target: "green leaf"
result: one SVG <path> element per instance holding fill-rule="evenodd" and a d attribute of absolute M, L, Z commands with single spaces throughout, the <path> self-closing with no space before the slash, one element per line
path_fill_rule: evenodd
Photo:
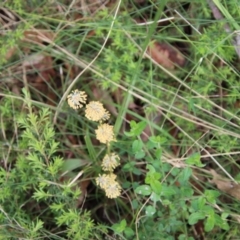
<path fill-rule="evenodd" d="M 161 194 L 162 196 L 169 197 L 176 194 L 176 192 L 174 188 L 176 188 L 171 186 L 162 185 L 162 189 Z"/>
<path fill-rule="evenodd" d="M 201 155 L 199 153 L 195 153 L 193 154 L 187 158 L 185 162 L 190 165 L 196 165 L 197 167 L 201 167 L 205 166 L 205 165 L 201 163 Z"/>
<path fill-rule="evenodd" d="M 188 198 L 192 196 L 193 196 L 194 192 L 192 188 L 189 186 L 181 186 L 180 190 L 182 197 L 187 197 Z"/>
<path fill-rule="evenodd" d="M 155 173 L 156 171 L 154 167 L 152 165 L 148 164 L 146 167 L 147 170 L 148 168 L 149 172 L 147 173 Z"/>
<path fill-rule="evenodd" d="M 194 238 L 192 237 L 188 237 L 188 236 L 184 234 L 180 234 L 182 235 L 179 235 L 178 240 L 194 240 Z"/>
<path fill-rule="evenodd" d="M 204 230 L 207 232 L 211 231 L 213 228 L 215 224 L 215 220 L 214 213 L 210 215 L 209 215 L 204 223 Z"/>
<path fill-rule="evenodd" d="M 131 129 L 130 132 L 124 132 L 125 135 L 129 137 L 139 136 L 142 133 L 146 126 L 146 122 L 140 121 L 142 122 L 136 123 L 135 121 L 131 121 L 130 124 Z"/>
<path fill-rule="evenodd" d="M 203 197 L 201 196 L 197 199 L 198 203 L 198 210 L 202 210 L 205 206 L 206 202 L 206 199 Z"/>
<path fill-rule="evenodd" d="M 160 195 L 161 194 L 162 186 L 159 180 L 157 180 L 153 179 L 150 183 L 150 185 L 153 191 L 154 192 L 158 195 Z"/>
<path fill-rule="evenodd" d="M 185 167 L 180 174 L 178 180 L 180 183 L 180 185 L 186 185 L 184 184 L 188 183 L 190 176 L 191 178 L 192 172 L 192 171 L 190 167 Z"/>
<path fill-rule="evenodd" d="M 150 186 L 148 185 L 140 185 L 142 186 L 138 186 L 135 190 L 136 193 L 141 195 L 146 196 L 150 195 L 152 191 Z"/>
<path fill-rule="evenodd" d="M 156 149 L 155 154 L 156 159 L 159 163 L 160 161 L 158 160 L 161 160 L 162 153 L 162 149 Z"/>
<path fill-rule="evenodd" d="M 202 211 L 205 215 L 214 214 L 215 211 L 213 207 L 208 205 L 206 205 L 201 209 Z"/>
<path fill-rule="evenodd" d="M 61 212 L 62 210 L 63 208 L 64 210 L 65 204 L 66 203 L 54 203 L 50 205 L 50 209 L 51 209 L 56 212 Z"/>
<path fill-rule="evenodd" d="M 135 199 L 134 199 L 131 204 L 132 205 L 132 209 L 137 209 L 139 205 L 138 201 Z"/>
<path fill-rule="evenodd" d="M 195 212 L 199 210 L 199 204 L 198 199 L 194 199 L 191 201 L 191 205 L 189 209 L 190 212 Z"/>
<path fill-rule="evenodd" d="M 139 175 L 143 174 L 142 173 L 140 169 L 134 167 L 132 170 L 132 173 L 139 176 Z"/>
<path fill-rule="evenodd" d="M 224 212 L 221 216 L 221 218 L 219 215 L 215 214 L 215 225 L 216 225 L 223 229 L 227 231 L 228 229 L 229 231 L 229 226 L 227 222 L 226 217 L 229 215 L 225 213 Z"/>
<path fill-rule="evenodd" d="M 158 147 L 162 144 L 168 141 L 167 140 L 165 137 L 161 136 L 151 136 L 150 138 L 149 136 L 149 140 L 153 143 L 157 145 L 154 146 Z"/>
<path fill-rule="evenodd" d="M 172 202 L 167 199 L 166 199 L 162 200 L 163 207 L 164 206 L 170 206 L 171 207 L 172 206 Z"/>
<path fill-rule="evenodd" d="M 159 180 L 161 178 L 161 174 L 157 172 L 151 173 L 152 172 L 148 172 L 145 179 L 145 183 L 146 183 L 150 184 L 152 181 Z"/>
<path fill-rule="evenodd" d="M 225 220 L 229 215 L 229 213 L 223 212 L 221 215 L 221 219 Z"/>
<path fill-rule="evenodd" d="M 63 173 L 65 171 L 71 171 L 75 169 L 83 166 L 87 164 L 88 163 L 89 163 L 88 161 L 80 159 L 66 159 L 68 160 L 64 161 L 62 168 Z"/>
<path fill-rule="evenodd" d="M 36 232 L 40 229 L 43 228 L 44 222 L 42 222 L 42 221 L 37 219 L 37 221 L 34 227 L 34 223 L 33 222 L 34 229 L 31 230 L 35 232 Z"/>
<path fill-rule="evenodd" d="M 240 173 L 238 173 L 235 177 L 236 182 L 237 181 L 240 181 Z"/>
<path fill-rule="evenodd" d="M 122 233 L 125 229 L 127 225 L 126 220 L 124 219 L 119 223 L 115 223 L 117 224 L 112 225 L 112 229 L 117 233 Z"/>
<path fill-rule="evenodd" d="M 192 225 L 196 224 L 199 220 L 201 220 L 205 218 L 205 214 L 201 212 L 195 212 L 191 214 L 190 215 L 188 221 L 189 224 Z"/>
<path fill-rule="evenodd" d="M 152 142 L 153 141 L 148 140 L 146 144 L 144 145 L 148 148 L 146 149 L 150 149 L 149 150 L 157 147 L 157 144 Z"/>
<path fill-rule="evenodd" d="M 145 210 L 145 212 L 146 216 L 150 217 L 154 215 L 156 213 L 156 209 L 152 206 L 147 206 Z"/>
<path fill-rule="evenodd" d="M 133 140 L 132 146 L 132 150 L 135 155 L 136 160 L 137 159 L 140 159 L 144 157 L 145 156 L 145 152 L 142 150 L 143 146 L 143 142 L 139 140 L 135 140 L 134 142 Z"/>
<path fill-rule="evenodd" d="M 140 159 L 144 157 L 145 156 L 145 152 L 143 150 L 139 150 L 141 151 L 135 153 L 135 157 L 136 159 Z"/>
<path fill-rule="evenodd" d="M 126 227 L 124 231 L 125 236 L 128 238 L 130 238 L 134 236 L 135 234 L 135 233 L 130 227 Z"/>
<path fill-rule="evenodd" d="M 221 195 L 218 191 L 212 190 L 205 190 L 204 194 L 207 200 L 208 201 L 212 204 L 216 204 L 216 199 Z"/>
<path fill-rule="evenodd" d="M 56 152 L 59 145 L 59 143 L 54 141 L 55 140 L 52 140 L 50 146 L 49 152 L 48 155 L 50 156 L 54 154 Z"/>
<path fill-rule="evenodd" d="M 133 153 L 140 152 L 138 151 L 142 150 L 143 145 L 142 141 L 138 140 L 134 140 L 132 144 L 132 147 Z"/>
<path fill-rule="evenodd" d="M 135 164 L 135 162 L 133 161 L 131 162 L 129 162 L 124 165 L 123 168 L 124 171 L 133 171 Z"/>
<path fill-rule="evenodd" d="M 164 163 L 163 166 L 163 171 L 165 172 L 169 172 L 171 168 L 172 170 L 171 171 L 171 175 L 176 176 L 180 174 L 180 171 L 183 171 L 179 168 L 174 168 L 172 169 L 172 166 L 170 164 L 166 163 Z"/>
<path fill-rule="evenodd" d="M 48 170 L 52 176 L 56 176 L 59 172 L 60 171 L 62 170 L 62 167 L 65 161 L 62 158 L 58 157 L 53 157 L 53 161 L 49 163 Z"/>
<path fill-rule="evenodd" d="M 160 195 L 159 195 L 154 192 L 153 191 L 150 197 L 150 198 L 155 204 L 158 200 L 159 202 L 161 198 Z"/>
<path fill-rule="evenodd" d="M 85 137 L 84 137 L 86 145 L 87 148 L 90 156 L 93 161 L 96 161 L 96 155 L 97 157 L 95 149 L 93 146 L 89 132 L 89 130 L 87 129 Z"/>

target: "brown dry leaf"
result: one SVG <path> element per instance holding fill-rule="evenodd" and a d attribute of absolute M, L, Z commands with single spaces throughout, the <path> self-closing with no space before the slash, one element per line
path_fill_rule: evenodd
<path fill-rule="evenodd" d="M 8 60 L 16 53 L 17 47 L 13 47 L 9 48 L 7 52 L 6 51 L 5 59 Z"/>
<path fill-rule="evenodd" d="M 28 30 L 24 32 L 23 35 L 22 41 L 29 42 L 33 42 L 37 44 L 41 44 L 44 42 L 49 42 L 53 41 L 55 36 L 52 32 L 44 30 Z M 6 53 L 5 58 L 5 59 L 9 60 L 16 52 L 17 51 L 17 47 L 14 46 L 14 47 L 9 48 Z M 25 48 L 23 49 L 25 53 L 29 52 L 29 49 Z"/>
<path fill-rule="evenodd" d="M 151 57 L 154 60 L 159 64 L 168 69 L 174 69 L 176 66 L 177 65 L 181 67 L 184 66 L 185 62 L 185 58 L 184 57 L 180 52 L 179 50 L 168 44 L 164 43 L 152 42 L 154 43 L 151 43 L 147 50 L 147 52 Z"/>
<path fill-rule="evenodd" d="M 27 60 L 23 61 L 22 66 L 28 71 L 37 71 L 38 75 L 34 80 L 34 83 L 45 82 L 50 80 L 55 75 L 55 71 L 53 65 L 53 61 L 51 56 L 47 56 L 42 54 L 35 54 L 25 59 Z"/>
<path fill-rule="evenodd" d="M 20 22 L 20 18 L 19 17 L 16 13 L 9 9 L 4 7 L 0 7 L 0 21 L 1 29 L 12 29 L 12 30 L 16 28 L 17 24 Z M 2 31 L 0 33 L 1 34 L 4 32 Z"/>
<path fill-rule="evenodd" d="M 23 41 L 33 42 L 41 44 L 41 43 L 45 41 L 46 42 L 52 42 L 54 40 L 55 36 L 56 35 L 52 32 L 48 30 L 44 30 L 38 29 L 40 30 L 27 30 L 24 32 L 24 36 Z"/>
<path fill-rule="evenodd" d="M 215 170 L 211 169 L 210 170 L 211 174 L 213 175 L 213 179 L 210 182 L 215 184 L 219 190 L 223 191 L 223 192 L 227 193 L 232 196 L 239 200 L 240 200 L 240 185 L 230 180 L 223 177 L 217 173 L 216 172 Z"/>
<path fill-rule="evenodd" d="M 44 30 L 26 30 L 23 34 L 23 36 L 22 41 L 34 43 L 38 44 L 42 44 L 44 42 L 49 42 L 54 41 L 55 35 L 53 32 Z M 5 56 L 5 59 L 9 59 L 16 53 L 17 49 L 18 48 L 14 46 L 14 47 L 8 49 Z M 26 55 L 29 51 L 29 49 L 25 47 L 23 50 Z M 33 61 L 35 61 L 35 62 L 40 60 L 38 59 Z M 23 64 L 28 64 L 26 63 L 25 63 Z"/>
<path fill-rule="evenodd" d="M 240 108 L 240 101 L 238 100 L 237 100 L 234 105 L 235 108 Z"/>
<path fill-rule="evenodd" d="M 25 70 L 27 72 L 38 73 L 36 74 L 26 74 L 26 78 L 29 84 L 30 83 L 34 88 L 38 89 L 38 91 L 46 93 L 47 99 L 47 104 L 52 105 L 56 102 L 56 95 L 52 89 L 48 87 L 48 82 L 51 83 L 51 80 L 55 78 L 56 77 L 56 73 L 54 69 L 53 62 L 53 60 L 51 56 L 47 56 L 43 54 L 34 54 L 23 61 L 22 66 Z M 55 80 L 55 84 L 57 85 L 57 83 Z"/>
<path fill-rule="evenodd" d="M 86 199 L 87 193 L 87 187 L 89 186 L 90 182 L 90 180 L 83 180 L 85 181 L 81 181 L 78 185 L 79 186 L 81 191 L 81 195 L 79 197 L 77 201 L 77 206 L 81 206 L 83 204 L 85 197 Z"/>

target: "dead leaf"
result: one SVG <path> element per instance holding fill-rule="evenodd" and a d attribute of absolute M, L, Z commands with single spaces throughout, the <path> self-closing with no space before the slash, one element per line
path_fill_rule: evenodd
<path fill-rule="evenodd" d="M 1 27 L 5 29 L 15 29 L 17 25 L 20 21 L 20 19 L 17 15 L 16 13 L 15 13 L 11 10 L 7 8 L 1 7 L 0 8 L 0 24 L 2 25 Z"/>
<path fill-rule="evenodd" d="M 53 32 L 45 30 L 37 29 L 39 30 L 27 30 L 24 32 L 24 36 L 23 41 L 38 43 L 40 44 L 44 42 L 53 42 L 54 38 L 55 38 L 55 34 Z"/>
<path fill-rule="evenodd" d="M 240 185 L 236 183 L 231 180 L 225 178 L 218 174 L 215 170 L 211 169 L 210 171 L 213 177 L 213 178 L 210 182 L 215 184 L 219 190 L 223 191 L 223 192 L 227 193 L 232 196 L 239 200 L 240 200 Z"/>
<path fill-rule="evenodd" d="M 176 66 L 177 65 L 181 67 L 183 67 L 185 63 L 185 59 L 183 55 L 181 54 L 179 50 L 168 44 L 164 43 L 162 43 L 154 42 L 150 44 L 147 51 L 148 53 L 151 57 L 154 60 L 159 64 L 168 69 L 174 69 Z"/>
<path fill-rule="evenodd" d="M 33 77 L 35 78 L 31 79 L 30 75 L 28 76 L 27 77 L 28 82 L 33 84 L 38 85 L 39 83 L 43 83 L 46 84 L 46 82 L 50 81 L 56 74 L 53 65 L 53 61 L 51 56 L 49 56 L 41 54 L 35 54 L 31 56 L 30 56 L 23 61 L 22 66 L 22 67 L 26 69 L 26 72 L 38 73 L 36 74 L 38 75 Z"/>
<path fill-rule="evenodd" d="M 47 55 L 41 54 L 33 54 L 26 58 L 22 63 L 22 67 L 25 69 L 27 82 L 36 89 L 40 92 L 44 92 L 46 96 L 47 102 L 47 104 L 52 105 L 56 102 L 56 94 L 53 89 L 49 87 L 53 82 L 53 79 L 56 79 L 57 74 L 54 68 L 54 65 L 52 57 Z M 54 80 L 54 87 L 59 87 L 59 85 L 58 81 Z"/>
<path fill-rule="evenodd" d="M 8 49 L 5 56 L 6 60 L 8 60 L 16 53 L 17 47 L 12 47 Z"/>

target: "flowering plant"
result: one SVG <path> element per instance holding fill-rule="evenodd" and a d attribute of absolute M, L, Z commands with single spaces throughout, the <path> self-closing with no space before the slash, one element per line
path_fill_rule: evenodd
<path fill-rule="evenodd" d="M 85 117 L 89 120 L 94 121 L 100 123 L 95 131 L 97 141 L 98 139 L 102 143 L 108 145 L 108 152 L 103 159 L 101 165 L 102 169 L 105 173 L 96 178 L 96 182 L 98 186 L 105 191 L 107 198 L 117 198 L 121 193 L 121 188 L 120 184 L 116 180 L 116 176 L 113 172 L 116 167 L 120 165 L 120 157 L 115 153 L 110 153 L 110 142 L 116 141 L 115 136 L 113 130 L 113 126 L 107 123 L 103 123 L 110 118 L 110 114 L 103 106 L 103 104 L 97 101 L 92 101 L 86 104 L 87 100 L 87 96 L 84 91 L 80 91 L 77 89 L 72 91 L 72 93 L 67 96 L 69 106 L 74 109 L 78 109 L 82 108 L 85 103 Z"/>

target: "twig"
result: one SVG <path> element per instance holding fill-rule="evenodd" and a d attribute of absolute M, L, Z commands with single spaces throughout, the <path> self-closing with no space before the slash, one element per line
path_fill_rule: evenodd
<path fill-rule="evenodd" d="M 149 25 L 155 23 L 155 21 L 148 21 L 150 22 L 137 23 L 135 24 L 140 26 L 145 25 Z M 174 17 L 168 17 L 170 18 L 161 19 L 156 22 L 158 23 L 168 21 L 175 19 Z"/>

